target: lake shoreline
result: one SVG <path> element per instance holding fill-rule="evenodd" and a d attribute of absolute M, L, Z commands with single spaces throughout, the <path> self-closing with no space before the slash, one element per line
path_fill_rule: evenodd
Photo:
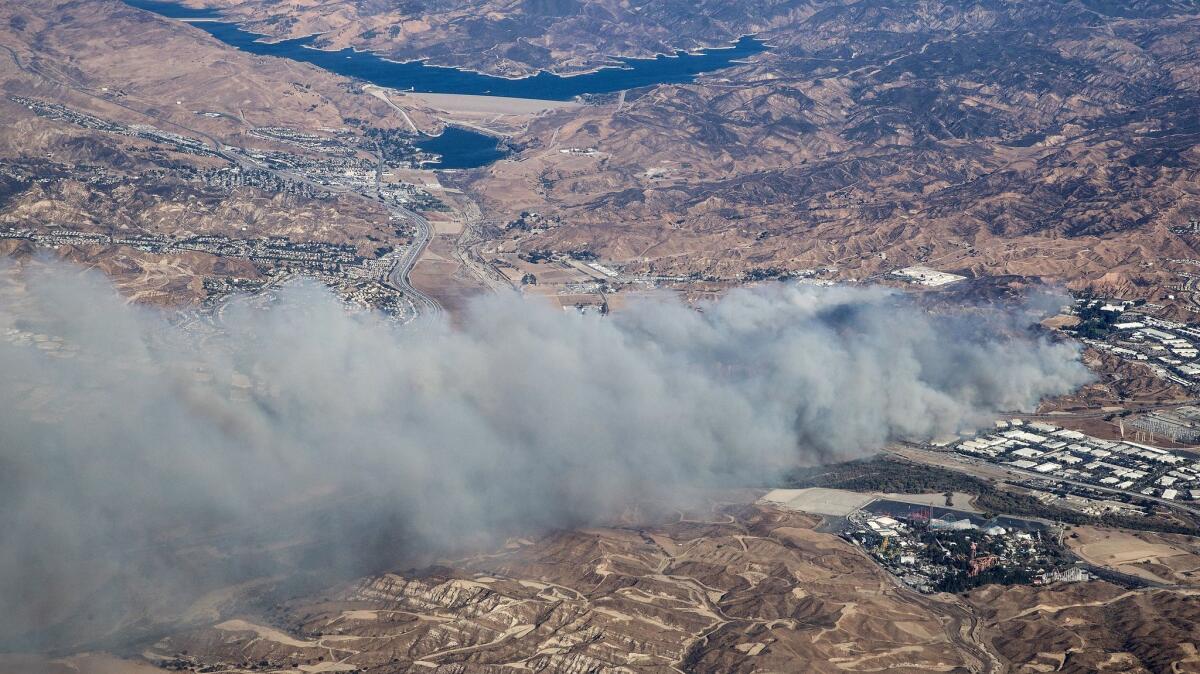
<path fill-rule="evenodd" d="M 685 84 L 693 82 L 698 76 L 741 63 L 741 59 L 767 51 L 764 41 L 745 34 L 727 46 L 676 51 L 671 54 L 658 54 L 650 58 L 608 57 L 614 64 L 570 75 L 559 75 L 546 70 L 519 77 L 491 75 L 467 68 L 435 65 L 425 60 L 399 61 L 354 47 L 328 50 L 312 46 L 318 35 L 272 41 L 271 37 L 243 29 L 236 22 L 223 20 L 214 10 L 195 10 L 176 3 L 159 0 L 124 0 L 126 5 L 186 23 L 237 49 L 261 56 L 276 56 L 310 64 L 334 73 L 405 93 L 464 95 L 566 102 L 587 94 L 607 94 L 629 89 L 662 84 Z"/>

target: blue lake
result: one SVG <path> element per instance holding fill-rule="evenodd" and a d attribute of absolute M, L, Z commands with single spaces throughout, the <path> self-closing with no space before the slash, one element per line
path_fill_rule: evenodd
<path fill-rule="evenodd" d="M 422 150 L 439 155 L 440 159 L 435 163 L 427 163 L 425 167 L 443 169 L 467 169 L 485 166 L 505 157 L 509 153 L 499 148 L 499 139 L 485 134 L 453 126 L 447 126 L 442 134 L 435 136 L 425 136 L 414 144 Z"/>
<path fill-rule="evenodd" d="M 211 11 L 195 10 L 159 0 L 125 0 L 126 4 L 172 18 L 186 20 L 225 43 L 250 53 L 288 58 L 313 64 L 339 74 L 364 80 L 384 87 L 421 92 L 503 96 L 549 100 L 569 100 L 581 94 L 600 94 L 656 84 L 692 82 L 699 74 L 728 67 L 739 59 L 765 51 L 765 43 L 752 37 L 743 37 L 729 47 L 690 52 L 678 51 L 674 55 L 643 59 L 629 58 L 616 59 L 622 64 L 579 75 L 562 76 L 545 72 L 524 78 L 510 79 L 447 67 L 428 65 L 418 61 L 394 62 L 369 53 L 350 50 L 324 51 L 310 47 L 315 36 L 275 42 L 261 42 L 261 35 L 242 30 L 234 24 L 218 20 L 218 15 Z"/>
<path fill-rule="evenodd" d="M 616 59 L 623 65 L 603 68 L 586 74 L 563 76 L 545 72 L 523 78 L 509 79 L 448 67 L 428 65 L 418 61 L 394 62 L 370 53 L 351 50 L 326 51 L 310 47 L 316 36 L 275 42 L 263 42 L 260 35 L 243 30 L 234 24 L 219 20 L 219 14 L 210 10 L 197 10 L 161 0 L 124 0 L 126 4 L 170 18 L 187 21 L 229 45 L 252 54 L 281 57 L 312 64 L 335 73 L 394 89 L 421 92 L 500 96 L 549 100 L 570 100 L 582 94 L 600 94 L 659 84 L 692 82 L 697 75 L 728 67 L 740 59 L 766 50 L 766 43 L 752 37 L 743 37 L 729 47 L 662 55 L 646 59 L 624 58 Z M 488 164 L 505 156 L 496 138 L 457 127 L 450 127 L 443 135 L 423 139 L 417 143 L 422 149 L 442 155 L 439 163 L 428 165 L 434 168 L 472 168 Z"/>

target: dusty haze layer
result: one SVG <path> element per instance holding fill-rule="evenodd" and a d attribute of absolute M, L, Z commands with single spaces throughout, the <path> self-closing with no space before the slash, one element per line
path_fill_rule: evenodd
<path fill-rule="evenodd" d="M 723 485 L 765 485 L 788 467 L 863 454 L 892 439 L 919 439 L 983 423 L 999 411 L 1031 408 L 1044 396 L 1067 393 L 1089 378 L 1074 344 L 1048 342 L 1020 328 L 1031 320 L 1029 307 L 974 307 L 955 314 L 931 314 L 906 297 L 885 290 L 774 285 L 731 292 L 724 299 L 692 308 L 667 298 L 646 300 L 609 319 L 568 313 L 510 295 L 480 297 L 456 327 L 432 321 L 400 329 L 369 315 L 351 315 L 322 288 L 304 284 L 288 289 L 269 311 L 236 302 L 223 312 L 223 330 L 200 337 L 171 326 L 164 315 L 122 302 L 102 276 L 47 263 L 0 273 L 7 286 L 0 317 L 0 484 L 0 606 L 28 608 L 0 616 L 6 634 L 40 632 L 40 646 L 103 639 L 169 615 L 179 596 L 308 565 L 354 573 L 448 546 L 508 533 L 598 521 L 634 500 L 669 496 L 675 489 Z"/>

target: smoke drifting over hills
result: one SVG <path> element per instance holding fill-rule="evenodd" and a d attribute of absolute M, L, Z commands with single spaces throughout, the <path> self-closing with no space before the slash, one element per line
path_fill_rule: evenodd
<path fill-rule="evenodd" d="M 677 486 L 764 485 L 791 466 L 861 455 L 894 438 L 919 439 L 988 422 L 997 411 L 1030 408 L 1042 397 L 1068 392 L 1089 379 L 1075 345 L 1049 342 L 1016 328 L 1031 319 L 1023 308 L 977 308 L 955 315 L 930 314 L 902 295 L 882 290 L 777 285 L 739 291 L 695 309 L 665 298 L 641 302 L 613 317 L 578 316 L 509 295 L 481 297 L 455 327 L 434 320 L 399 329 L 368 315 L 349 315 L 325 289 L 305 284 L 285 290 L 277 308 L 265 311 L 235 304 L 223 312 L 224 331 L 199 338 L 170 324 L 159 313 L 124 303 L 99 275 L 42 264 L 3 275 L 26 286 L 21 300 L 0 303 L 0 406 L 0 627 L 18 635 L 58 624 L 50 643 L 98 639 L 135 624 L 120 610 L 138 602 L 142 624 L 171 613 L 180 588 L 205 589 L 308 564 L 355 569 L 491 534 L 597 521 L 635 499 L 666 495 Z M 302 534 L 308 547 L 284 545 Z"/>

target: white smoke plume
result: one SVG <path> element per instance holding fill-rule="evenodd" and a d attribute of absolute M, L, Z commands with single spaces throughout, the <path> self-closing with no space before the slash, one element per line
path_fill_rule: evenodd
<path fill-rule="evenodd" d="M 602 520 L 634 499 L 665 495 L 675 488 L 717 485 L 767 486 L 790 467 L 860 456 L 893 439 L 921 439 L 984 424 L 1000 411 L 1029 409 L 1044 397 L 1069 392 L 1089 379 L 1075 345 L 1034 336 L 1021 309 L 974 307 L 959 313 L 930 313 L 902 294 L 884 290 L 777 285 L 737 291 L 695 308 L 667 298 L 644 300 L 610 317 L 582 316 L 502 293 L 475 301 L 455 328 L 438 320 L 397 328 L 371 315 L 351 315 L 323 288 L 305 284 L 288 289 L 273 310 L 235 304 L 222 313 L 223 331 L 199 336 L 168 322 L 164 313 L 127 304 L 100 275 L 39 263 L 4 277 L 23 286 L 0 304 L 0 553 L 0 632 L 42 637 L 41 647 L 101 638 L 149 622 L 186 588 L 195 591 L 308 564 L 356 571 L 482 537 Z M 283 542 L 302 533 L 309 546 L 288 548 Z"/>

